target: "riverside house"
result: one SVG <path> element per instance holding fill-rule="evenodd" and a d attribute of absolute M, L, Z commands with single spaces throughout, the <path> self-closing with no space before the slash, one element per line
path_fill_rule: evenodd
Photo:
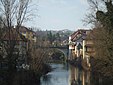
<path fill-rule="evenodd" d="M 29 40 L 31 42 L 37 43 L 36 42 L 36 34 L 32 29 L 22 26 L 19 28 L 19 32 L 24 36 L 25 36 L 25 38 Z"/>
<path fill-rule="evenodd" d="M 18 65 L 16 66 L 21 66 L 22 64 L 26 64 L 26 66 L 28 62 L 27 59 L 28 46 L 32 44 L 30 43 L 36 43 L 36 39 L 35 32 L 23 26 L 22 25 L 19 29 L 19 30 L 18 32 L 16 28 L 14 28 L 10 29 L 10 33 L 8 29 L 3 35 L 1 39 L 2 42 L 0 46 L 1 50 L 0 48 L 0 56 L 2 57 L 1 62 L 2 62 L 1 64 L 5 61 L 7 60 L 7 56 L 8 52 L 12 52 L 12 56 L 14 56 L 16 58 L 17 55 L 18 57 L 16 60 Z M 2 66 L 2 65 L 0 66 L 1 68 Z"/>
<path fill-rule="evenodd" d="M 1 46 L 0 52 L 1 60 L 0 64 L 1 62 L 1 67 L 0 65 L 1 68 L 5 66 L 2 65 L 5 63 L 7 63 L 7 57 L 10 52 L 15 61 L 17 61 L 17 64 L 20 65 L 24 63 L 27 63 L 26 58 L 27 60 L 27 44 L 28 40 L 22 35 L 18 32 L 17 32 L 16 28 L 12 28 L 12 29 L 9 30 L 11 31 L 7 30 L 6 33 L 5 31 L 2 37 L 1 38 L 1 44 L 0 48 Z"/>
<path fill-rule="evenodd" d="M 69 59 L 72 60 L 73 60 L 80 57 L 84 60 L 86 60 L 89 65 L 89 61 L 90 57 L 94 55 L 94 51 L 93 42 L 91 38 L 88 37 L 91 35 L 91 30 L 88 30 L 80 29 L 78 30 L 71 35 L 69 37 L 69 49 L 70 53 L 69 51 L 70 55 Z"/>

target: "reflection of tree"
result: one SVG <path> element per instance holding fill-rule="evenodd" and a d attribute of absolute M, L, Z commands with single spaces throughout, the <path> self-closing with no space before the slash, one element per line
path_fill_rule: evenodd
<path fill-rule="evenodd" d="M 51 80 L 51 75 L 44 75 L 42 78 L 42 79 L 45 84 L 46 85 L 52 85 Z"/>

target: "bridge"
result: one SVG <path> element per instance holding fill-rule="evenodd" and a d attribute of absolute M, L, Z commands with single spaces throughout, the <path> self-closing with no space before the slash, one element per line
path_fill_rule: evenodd
<path fill-rule="evenodd" d="M 36 45 L 35 48 L 48 49 L 57 49 L 63 53 L 64 53 L 64 54 L 66 58 L 67 59 L 68 59 L 69 51 L 68 45 L 58 46 L 42 46 Z"/>

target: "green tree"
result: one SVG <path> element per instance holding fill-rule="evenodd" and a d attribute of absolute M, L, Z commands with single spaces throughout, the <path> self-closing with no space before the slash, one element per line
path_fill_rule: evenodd
<path fill-rule="evenodd" d="M 59 33 L 56 33 L 56 39 L 60 42 L 61 42 L 61 38 Z"/>
<path fill-rule="evenodd" d="M 55 39 L 55 34 L 54 36 L 50 30 L 48 34 L 47 33 L 48 39 L 49 40 L 51 45 L 53 44 L 51 43 L 53 43 Z"/>

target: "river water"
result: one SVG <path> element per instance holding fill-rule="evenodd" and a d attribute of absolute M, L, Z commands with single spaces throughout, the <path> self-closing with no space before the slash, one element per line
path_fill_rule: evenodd
<path fill-rule="evenodd" d="M 41 77 L 41 85 L 90 85 L 90 72 L 86 72 L 76 67 L 70 66 L 67 64 L 51 64 L 51 65 L 53 69 L 54 70 L 45 75 Z"/>

